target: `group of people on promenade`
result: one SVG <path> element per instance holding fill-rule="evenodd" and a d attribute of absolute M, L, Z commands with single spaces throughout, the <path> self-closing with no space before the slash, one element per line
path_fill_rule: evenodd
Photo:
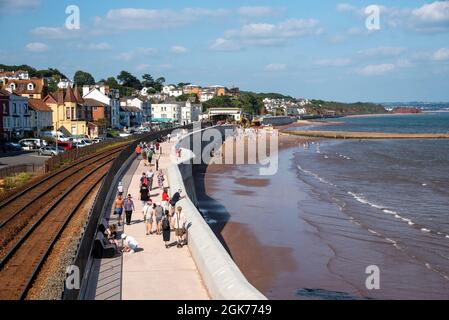
<path fill-rule="evenodd" d="M 156 154 L 162 155 L 161 140 L 154 143 L 141 143 L 136 148 L 136 152 L 144 162 L 144 166 L 149 168 L 141 176 L 139 180 L 139 197 L 141 202 L 143 223 L 145 224 L 145 235 L 149 236 L 153 235 L 158 236 L 162 235 L 162 239 L 167 249 L 176 244 L 177 248 L 182 248 L 186 243 L 186 220 L 181 206 L 177 206 L 178 201 L 186 197 L 181 189 L 174 193 L 172 197 L 169 196 L 168 188 L 164 187 L 165 177 L 162 169 L 153 171 L 153 162 Z M 118 226 L 121 226 L 123 212 L 125 214 L 125 225 L 131 225 L 133 213 L 135 213 L 136 209 L 133 197 L 130 193 L 125 197 L 122 183 L 120 182 L 118 186 L 116 198 L 114 202 L 114 213 L 118 219 Z M 123 247 L 122 252 L 134 253 L 138 247 L 138 243 L 133 237 L 124 233 L 120 236 L 123 241 Z M 117 225 L 109 226 L 106 234 L 111 243 L 115 245 L 119 248 L 117 240 Z M 170 244 L 171 233 L 175 231 L 176 243 Z M 150 193 L 157 188 L 161 192 L 153 196 Z M 155 177 L 158 185 L 154 186 Z"/>

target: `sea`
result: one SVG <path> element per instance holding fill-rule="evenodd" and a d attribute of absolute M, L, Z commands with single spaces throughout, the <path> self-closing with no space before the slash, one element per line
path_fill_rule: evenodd
<path fill-rule="evenodd" d="M 255 165 L 210 166 L 206 171 L 197 173 L 196 178 L 200 209 L 212 228 L 250 282 L 270 299 L 338 300 L 357 299 L 449 299 L 449 139 L 411 140 L 302 140 L 296 137 L 287 137 L 281 140 L 278 172 L 272 176 L 259 176 L 259 167 Z M 449 112 L 432 112 L 414 115 L 370 116 L 332 119 L 328 125 L 319 124 L 300 129 L 351 131 L 416 133 L 449 133 Z"/>

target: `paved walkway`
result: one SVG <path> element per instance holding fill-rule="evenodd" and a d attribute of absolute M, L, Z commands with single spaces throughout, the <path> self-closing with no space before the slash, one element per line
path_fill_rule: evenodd
<path fill-rule="evenodd" d="M 175 246 L 166 249 L 161 235 L 145 235 L 145 226 L 143 221 L 142 206 L 140 199 L 139 184 L 141 174 L 147 170 L 142 161 L 136 160 L 139 164 L 131 166 L 130 170 L 134 170 L 128 190 L 133 197 L 136 210 L 133 214 L 131 226 L 125 226 L 125 233 L 135 238 L 142 249 L 134 254 L 123 254 L 121 293 L 122 300 L 205 300 L 210 298 L 187 246 L 180 249 Z M 170 164 L 169 153 L 172 149 L 173 143 L 164 142 L 162 146 L 163 154 L 159 161 L 159 168 L 165 171 Z M 153 202 L 160 203 L 162 190 L 158 189 L 156 175 L 153 182 L 153 187 L 157 187 L 151 192 L 151 198 Z M 174 232 L 170 240 L 175 241 Z M 153 162 L 153 170 L 155 173 L 155 166 Z M 166 177 L 165 186 L 168 186 Z"/>

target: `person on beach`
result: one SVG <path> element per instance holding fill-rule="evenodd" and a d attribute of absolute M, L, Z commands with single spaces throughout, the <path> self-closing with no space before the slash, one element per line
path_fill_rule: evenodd
<path fill-rule="evenodd" d="M 184 237 L 186 233 L 186 221 L 184 213 L 182 211 L 182 207 L 178 206 L 176 209 L 176 212 L 174 216 L 175 232 L 175 233 L 177 240 L 177 248 L 181 248 L 183 247 Z"/>
<path fill-rule="evenodd" d="M 121 225 L 123 209 L 124 207 L 124 201 L 121 195 L 118 195 L 114 203 L 114 214 L 117 215 L 118 215 L 118 226 L 120 226 Z"/>
<path fill-rule="evenodd" d="M 165 246 L 168 250 L 169 247 L 168 242 L 170 241 L 171 231 L 170 219 L 169 212 L 168 210 L 165 210 L 164 215 L 161 222 L 161 226 L 162 230 L 163 240 L 165 242 Z"/>
<path fill-rule="evenodd" d="M 164 185 L 165 177 L 164 179 L 164 174 L 162 170 L 163 169 L 160 169 L 157 176 L 158 180 L 158 185 L 160 189 L 163 189 Z"/>
<path fill-rule="evenodd" d="M 129 225 L 131 224 L 132 214 L 135 209 L 131 194 L 128 194 L 128 196 L 126 200 L 124 200 L 123 205 L 124 211 L 125 209 L 126 220 L 126 224 Z"/>
<path fill-rule="evenodd" d="M 152 234 L 153 214 L 153 204 L 150 200 L 149 202 L 147 202 L 143 208 L 143 219 L 145 224 L 146 234 L 147 236 L 151 234 Z"/>
<path fill-rule="evenodd" d="M 142 202 L 142 207 L 150 200 L 149 191 L 147 184 L 142 184 L 141 188 L 140 189 L 140 199 Z"/>
<path fill-rule="evenodd" d="M 121 236 L 121 238 L 123 241 L 123 248 L 122 252 L 127 252 L 130 254 L 134 254 L 137 249 L 138 249 L 138 244 L 136 240 L 132 237 L 127 235 L 128 234 L 123 233 Z"/>
<path fill-rule="evenodd" d="M 148 180 L 148 187 L 149 191 L 152 191 L 153 183 L 154 173 L 152 169 L 151 168 L 151 167 L 147 170 L 146 175 L 146 176 Z"/>

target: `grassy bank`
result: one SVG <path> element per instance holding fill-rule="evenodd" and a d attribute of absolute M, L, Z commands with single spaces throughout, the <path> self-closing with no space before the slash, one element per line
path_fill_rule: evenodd
<path fill-rule="evenodd" d="M 287 133 L 300 136 L 307 137 L 325 138 L 342 139 L 449 139 L 449 133 L 444 134 L 422 133 L 417 134 L 409 133 L 394 133 L 372 132 L 355 132 L 333 131 L 292 131 Z"/>
<path fill-rule="evenodd" d="M 13 176 L 7 177 L 1 180 L 0 181 L 0 195 L 7 192 L 17 188 L 19 188 L 25 185 L 29 182 L 33 175 L 33 173 L 27 172 L 23 172 Z"/>

